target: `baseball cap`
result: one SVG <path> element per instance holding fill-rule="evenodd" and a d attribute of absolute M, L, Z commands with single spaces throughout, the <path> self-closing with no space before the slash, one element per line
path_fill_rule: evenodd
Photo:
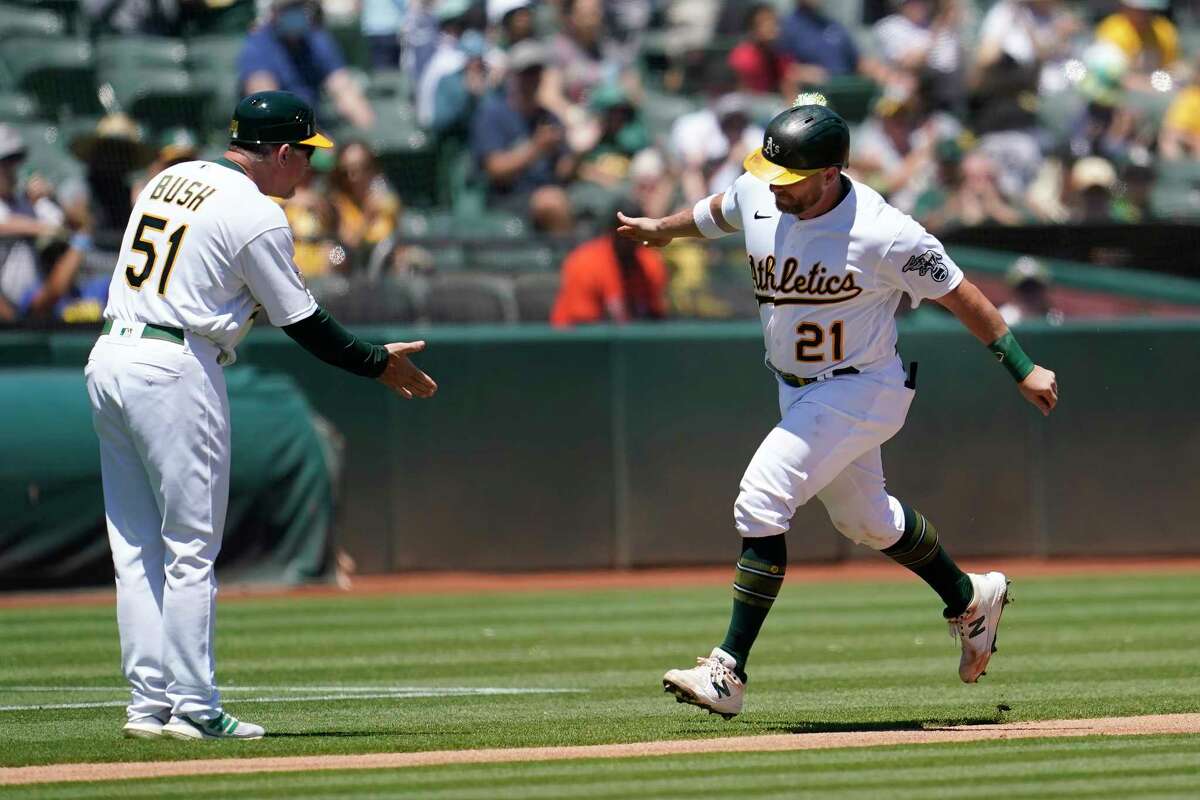
<path fill-rule="evenodd" d="M 1014 287 L 1027 282 L 1034 282 L 1045 285 L 1050 284 L 1051 278 L 1049 270 L 1037 259 L 1031 256 L 1023 256 L 1015 260 L 1006 272 L 1005 278 L 1007 283 Z"/>
<path fill-rule="evenodd" d="M 333 147 L 334 143 L 316 129 L 313 110 L 302 98 L 289 92 L 274 90 L 255 93 L 242 99 L 235 108 L 230 126 L 230 142 L 237 144 L 299 144 L 322 148 Z"/>
<path fill-rule="evenodd" d="M 12 158 L 20 158 L 26 155 L 27 150 L 23 140 L 18 131 L 10 125 L 0 124 L 0 160 L 6 160 Z"/>
<path fill-rule="evenodd" d="M 824 105 L 822 96 L 801 95 L 801 103 L 779 114 L 767 124 L 762 147 L 749 154 L 743 162 L 745 170 L 771 185 L 788 185 L 800 182 L 828 167 L 842 167 L 847 163 L 850 139 L 848 126 L 840 116 Z"/>
<path fill-rule="evenodd" d="M 508 14 L 514 11 L 532 6 L 533 4 L 532 0 L 488 0 L 486 5 L 488 24 L 495 25 L 501 23 Z"/>
<path fill-rule="evenodd" d="M 512 47 L 509 53 L 508 67 L 511 73 L 519 73 L 535 67 L 544 67 L 549 61 L 545 46 L 534 40 L 523 40 Z"/>
<path fill-rule="evenodd" d="M 1072 185 L 1078 190 L 1096 187 L 1110 189 L 1114 186 L 1117 180 L 1116 171 L 1110 162 L 1103 158 L 1096 156 L 1089 156 L 1080 159 L 1073 165 L 1070 175 Z"/>

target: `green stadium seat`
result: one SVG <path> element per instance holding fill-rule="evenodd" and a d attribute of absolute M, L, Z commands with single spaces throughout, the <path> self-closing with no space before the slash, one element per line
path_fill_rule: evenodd
<path fill-rule="evenodd" d="M 123 36 L 102 37 L 94 43 L 97 67 L 102 71 L 119 68 L 141 68 L 146 70 L 167 69 L 180 69 L 186 67 L 188 56 L 187 47 L 182 40 L 168 37 L 136 36 Z"/>
<path fill-rule="evenodd" d="M 62 114 L 97 114 L 103 110 L 98 99 L 93 49 L 88 43 L 67 39 L 45 38 L 32 47 L 28 41 L 11 39 L 0 41 L 0 61 L 12 82 L 12 86 L 36 98 L 44 116 L 58 116 Z"/>
<path fill-rule="evenodd" d="M 214 2 L 194 4 L 203 9 L 190 15 L 185 26 L 185 34 L 190 37 L 224 35 L 236 35 L 242 39 L 254 23 L 257 11 L 255 0 L 234 0 L 224 5 Z"/>
<path fill-rule="evenodd" d="M 188 68 L 196 84 L 207 88 L 214 94 L 209 110 L 208 128 L 224 131 L 228 125 L 233 109 L 240 98 L 238 79 L 237 61 L 244 45 L 245 35 L 214 34 L 193 37 L 188 40 Z"/>
<path fill-rule="evenodd" d="M 1183 186 L 1200 186 L 1200 161 L 1185 158 L 1177 160 L 1159 160 L 1155 171 L 1156 181 L 1160 185 Z"/>
<path fill-rule="evenodd" d="M 367 96 L 374 102 L 381 100 L 399 100 L 410 101 L 413 89 L 409 76 L 401 70 L 378 70 L 368 74 Z"/>
<path fill-rule="evenodd" d="M 1192 185 L 1169 184 L 1158 181 L 1151 191 L 1151 209 L 1155 218 L 1164 220 L 1187 221 L 1200 220 L 1200 188 Z"/>
<path fill-rule="evenodd" d="M 140 123 L 157 131 L 179 126 L 203 132 L 208 126 L 208 110 L 214 94 L 211 88 L 193 82 L 189 73 L 183 70 L 162 68 L 151 71 L 140 69 L 120 69 L 102 73 L 102 79 L 112 85 L 118 106 Z"/>
<path fill-rule="evenodd" d="M 375 154 L 382 170 L 407 206 L 428 207 L 437 205 L 439 197 L 438 170 L 435 145 L 430 136 L 416 126 L 415 121 L 397 117 L 390 118 L 381 113 L 375 128 L 364 137 Z"/>
<path fill-rule="evenodd" d="M 37 107 L 34 101 L 28 96 L 18 92 L 8 92 L 0 91 L 0 122 L 11 122 L 33 120 L 37 115 Z"/>
<path fill-rule="evenodd" d="M 879 86 L 870 79 L 854 75 L 834 77 L 819 89 L 827 98 L 829 106 L 849 122 L 856 123 L 863 121 L 871 112 L 874 104 L 880 92 Z"/>
<path fill-rule="evenodd" d="M 10 5 L 6 3 L 0 5 L 0 38 L 9 39 L 29 39 L 35 37 L 61 37 L 67 33 L 65 22 L 59 14 L 51 10 Z M 31 47 L 36 45 L 26 43 Z"/>

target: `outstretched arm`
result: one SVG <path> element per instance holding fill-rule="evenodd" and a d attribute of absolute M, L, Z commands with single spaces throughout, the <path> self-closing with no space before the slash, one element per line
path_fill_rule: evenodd
<path fill-rule="evenodd" d="M 617 212 L 617 219 L 621 223 L 616 232 L 622 237 L 638 241 L 648 246 L 661 247 L 666 245 L 676 238 L 698 238 L 707 235 L 697 226 L 695 209 L 686 209 L 669 216 L 660 218 L 628 217 L 621 212 Z M 738 230 L 726 220 L 722 212 L 723 192 L 709 198 L 708 210 L 713 222 L 720 231 L 726 233 L 733 233 Z"/>
<path fill-rule="evenodd" d="M 996 308 L 973 283 L 964 278 L 955 289 L 936 300 L 946 308 L 977 338 L 992 351 L 1018 382 L 1018 389 L 1025 398 L 1047 416 L 1058 402 L 1058 390 L 1055 373 L 1035 364 L 1025 355 Z"/>

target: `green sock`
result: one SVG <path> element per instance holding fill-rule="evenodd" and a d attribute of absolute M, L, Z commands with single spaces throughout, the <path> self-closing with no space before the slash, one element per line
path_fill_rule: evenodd
<path fill-rule="evenodd" d="M 963 612 L 972 599 L 973 591 L 969 576 L 960 569 L 940 545 L 936 528 L 920 512 L 904 505 L 905 530 L 900 539 L 882 552 L 923 579 L 941 598 L 946 606 L 944 614 L 947 618 L 957 616 Z"/>
<path fill-rule="evenodd" d="M 785 533 L 773 536 L 743 538 L 741 555 L 737 563 L 735 572 L 733 608 L 729 628 L 720 648 L 737 660 L 739 677 L 745 680 L 745 667 L 750 650 L 782 585 L 787 559 Z"/>

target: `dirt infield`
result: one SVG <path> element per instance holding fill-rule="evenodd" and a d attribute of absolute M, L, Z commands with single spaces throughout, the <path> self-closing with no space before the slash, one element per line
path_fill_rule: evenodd
<path fill-rule="evenodd" d="M 268 597 L 462 593 L 469 592 L 525 592 L 600 589 L 640 589 L 727 584 L 731 576 L 732 565 L 716 567 L 516 573 L 431 572 L 353 576 L 346 587 L 327 584 L 295 587 L 226 585 L 221 587 L 221 600 Z M 999 559 L 961 561 L 962 568 L 975 571 L 998 570 L 1015 577 L 1162 572 L 1200 572 L 1200 557 L 1179 558 Z M 889 561 L 879 559 L 828 564 L 791 564 L 788 569 L 788 582 L 912 581 L 912 575 Z M 114 603 L 112 590 L 0 593 L 0 609 Z"/>
<path fill-rule="evenodd" d="M 1170 715 L 1024 722 L 910 730 L 810 733 L 649 742 L 627 744 L 345 755 L 91 764 L 64 764 L 0 769 L 0 785 L 117 780 L 181 776 L 354 769 L 403 768 L 463 764 L 534 762 L 579 759 L 668 756 L 707 753 L 785 751 L 1032 738 L 1200 733 L 1200 714 Z"/>

